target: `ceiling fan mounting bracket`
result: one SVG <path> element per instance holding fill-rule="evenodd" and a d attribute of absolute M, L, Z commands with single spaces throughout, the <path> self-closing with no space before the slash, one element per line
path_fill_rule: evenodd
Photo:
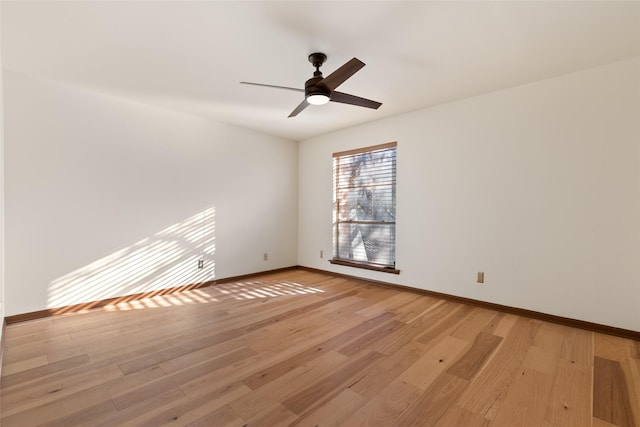
<path fill-rule="evenodd" d="M 323 65 L 327 58 L 327 56 L 323 53 L 316 52 L 309 55 L 308 58 L 309 62 L 311 62 L 316 69 L 320 69 L 318 68 Z"/>

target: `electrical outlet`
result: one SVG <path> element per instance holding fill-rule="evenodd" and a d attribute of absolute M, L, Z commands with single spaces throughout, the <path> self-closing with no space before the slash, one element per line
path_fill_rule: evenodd
<path fill-rule="evenodd" d="M 264 261 L 268 261 L 268 253 L 264 253 L 263 255 L 263 259 Z"/>
<path fill-rule="evenodd" d="M 484 272 L 478 272 L 477 275 L 477 283 L 484 283 Z"/>
<path fill-rule="evenodd" d="M 204 268 L 204 261 L 203 259 L 199 259 L 198 262 L 198 268 L 200 269 Z"/>
<path fill-rule="evenodd" d="M 323 250 L 320 250 L 320 258 L 324 258 L 323 254 Z"/>

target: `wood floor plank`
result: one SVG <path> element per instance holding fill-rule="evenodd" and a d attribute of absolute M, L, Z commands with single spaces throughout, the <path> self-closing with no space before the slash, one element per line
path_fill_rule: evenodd
<path fill-rule="evenodd" d="M 502 341 L 491 361 L 469 385 L 458 402 L 460 406 L 485 418 L 493 419 L 507 395 L 512 384 L 532 343 L 539 326 L 523 318 L 518 318 Z"/>
<path fill-rule="evenodd" d="M 455 310 L 458 305 L 449 301 L 441 300 L 433 304 L 428 299 L 428 303 L 422 311 L 412 312 L 408 318 L 404 318 L 401 314 L 397 320 L 410 324 L 417 330 L 425 331 L 428 327 L 429 329 L 446 317 L 451 311 Z"/>
<path fill-rule="evenodd" d="M 227 404 L 248 391 L 248 388 L 243 384 L 239 382 L 221 386 L 217 389 L 196 399 L 182 399 L 171 401 L 152 413 L 133 421 L 123 423 L 123 427 L 143 425 L 155 426 L 172 425 L 183 425 L 197 421 Z"/>
<path fill-rule="evenodd" d="M 195 399 L 216 389 L 221 385 L 226 384 L 234 383 L 239 381 L 250 372 L 253 372 L 257 367 L 272 364 L 274 359 L 278 356 L 267 353 L 257 353 L 257 354 L 238 360 L 223 367 L 220 367 L 205 373 L 180 385 L 179 388 L 191 399 Z"/>
<path fill-rule="evenodd" d="M 255 354 L 253 350 L 246 348 L 242 348 L 225 354 L 201 364 L 162 377 L 154 381 L 115 396 L 113 399 L 116 409 L 121 410 L 152 397 L 158 393 L 158 389 L 164 391 L 179 387 L 189 381 L 216 370 Z"/>
<path fill-rule="evenodd" d="M 363 300 L 348 306 L 344 308 L 351 312 L 357 313 L 361 310 L 386 299 L 393 295 L 393 291 L 389 289 L 381 287 L 373 286 L 371 284 L 360 282 L 360 286 L 357 291 L 357 295 L 363 297 Z"/>
<path fill-rule="evenodd" d="M 456 426 L 465 427 L 488 427 L 491 421 L 456 405 L 452 405 L 433 427 L 451 427 Z"/>
<path fill-rule="evenodd" d="M 444 300 L 423 296 L 401 307 L 398 307 L 395 311 L 397 320 L 410 324 L 419 318 L 425 315 L 428 311 L 432 310 L 445 303 Z"/>
<path fill-rule="evenodd" d="M 534 339 L 532 345 L 527 354 L 522 366 L 536 370 L 536 371 L 554 375 L 559 361 L 562 357 L 563 345 L 565 339 L 566 327 L 545 322 L 542 322 Z"/>
<path fill-rule="evenodd" d="M 591 399 L 592 393 L 591 388 L 593 375 L 592 370 L 572 361 L 564 359 L 559 361 L 558 368 L 554 376 L 554 383 L 551 390 L 547 412 L 544 419 L 551 425 L 557 426 L 578 427 L 589 425 L 592 417 L 591 404 Z"/>
<path fill-rule="evenodd" d="M 342 366 L 349 358 L 335 351 L 331 350 L 318 356 L 263 385 L 230 403 L 231 407 L 244 418 L 249 419 L 272 406 L 277 402 L 281 402 L 307 388 L 309 384 L 320 381 Z"/>
<path fill-rule="evenodd" d="M 102 368 L 89 370 L 76 375 L 64 372 L 61 375 L 52 377 L 50 379 L 32 383 L 27 387 L 16 388 L 4 391 L 2 395 L 3 413 L 9 415 L 37 407 L 91 388 L 104 383 L 122 378 L 123 374 L 117 366 L 107 366 Z"/>
<path fill-rule="evenodd" d="M 307 411 L 312 410 L 324 404 L 340 393 L 342 387 L 347 387 L 353 383 L 377 362 L 384 356 L 376 352 L 367 352 L 357 357 L 351 358 L 348 363 L 327 377 L 310 385 L 306 388 L 295 395 L 288 398 L 282 402 L 285 406 L 295 413 L 300 415 Z"/>
<path fill-rule="evenodd" d="M 497 412 L 491 424 L 492 427 L 510 427 L 514 426 L 529 427 L 533 427 L 540 426 L 543 422 L 549 406 L 549 395 L 553 382 L 553 376 L 528 368 L 523 368 L 517 376 L 502 404 L 499 412 Z"/>
<path fill-rule="evenodd" d="M 386 337 L 393 335 L 400 329 L 406 326 L 405 323 L 394 320 L 391 320 L 355 339 L 349 343 L 336 350 L 348 356 L 352 356 L 366 349 L 373 347 Z"/>
<path fill-rule="evenodd" d="M 30 381 L 42 379 L 44 377 L 78 366 L 90 363 L 88 355 L 84 354 L 79 356 L 78 356 L 53 363 L 51 363 L 11 374 L 3 375 L 2 382 L 2 386 L 9 389 L 14 386 L 22 384 Z"/>
<path fill-rule="evenodd" d="M 195 350 L 188 352 L 176 352 L 175 357 L 171 358 L 166 357 L 164 361 L 157 357 L 157 353 L 153 353 L 149 355 L 149 362 L 154 361 L 165 373 L 170 374 L 211 360 L 221 355 L 247 348 L 246 341 L 240 337 L 235 338 L 205 347 L 201 349 Z M 128 370 L 122 369 L 126 373 L 135 372 L 138 370 Z M 144 364 L 154 365 L 154 363 L 146 363 Z"/>
<path fill-rule="evenodd" d="M 342 425 L 346 419 L 350 416 L 366 403 L 368 399 L 357 393 L 349 388 L 347 388 L 325 404 L 319 407 L 318 409 L 303 417 L 299 418 L 289 425 L 304 427 L 318 427 Z"/>
<path fill-rule="evenodd" d="M 625 341 L 616 339 L 616 337 L 599 333 L 594 333 L 594 357 L 617 361 L 625 360 L 629 353 L 629 349 Z"/>
<path fill-rule="evenodd" d="M 388 297 L 378 303 L 370 305 L 367 307 L 355 312 L 358 314 L 367 317 L 373 317 L 381 314 L 387 311 L 394 311 L 414 301 L 420 297 L 416 294 L 404 293 L 396 293 L 390 292 Z"/>
<path fill-rule="evenodd" d="M 454 337 L 469 341 L 473 341 L 480 332 L 494 319 L 497 314 L 495 311 L 482 308 L 476 307 L 459 324 L 451 334 Z"/>
<path fill-rule="evenodd" d="M 46 317 L 44 318 L 36 319 L 19 323 L 14 326 L 10 325 L 5 330 L 6 335 L 5 338 L 7 343 L 12 342 L 13 339 L 21 339 L 22 337 L 34 334 L 40 334 L 50 329 L 53 322 L 53 317 Z M 19 325 L 19 328 L 16 326 Z"/>
<path fill-rule="evenodd" d="M 503 314 L 503 315 L 499 322 L 495 327 L 492 332 L 493 334 L 504 338 L 509 334 L 511 330 L 515 325 L 515 324 L 520 317 L 512 314 Z"/>
<path fill-rule="evenodd" d="M 118 412 L 112 402 L 105 400 L 90 406 L 88 406 L 73 412 L 68 415 L 56 418 L 52 420 L 47 420 L 39 425 L 43 427 L 64 427 L 81 425 L 85 423 L 85 420 L 114 415 Z"/>
<path fill-rule="evenodd" d="M 479 333 L 475 338 L 474 342 L 469 349 L 463 356 L 447 369 L 447 372 L 466 380 L 471 380 L 484 366 L 486 362 L 492 355 L 503 339 L 497 336 L 484 333 Z"/>
<path fill-rule="evenodd" d="M 12 346 L 7 342 L 4 353 L 4 359 L 3 363 L 7 363 L 7 364 L 19 362 L 32 358 L 48 354 L 47 350 L 53 346 L 70 346 L 72 341 L 70 336 L 67 334 L 55 337 L 48 337 L 40 342 L 40 340 L 30 341 L 24 344 Z M 50 364 L 53 360 L 48 357 Z M 12 329 L 10 326 L 7 330 Z"/>
<path fill-rule="evenodd" d="M 273 352 L 279 352 L 282 348 L 294 346 L 301 348 L 305 348 L 322 343 L 329 337 L 345 332 L 349 329 L 358 325 L 363 321 L 362 317 L 353 313 L 344 313 L 338 318 L 327 318 L 321 311 L 305 316 L 305 324 L 297 323 L 288 327 L 286 322 L 277 326 L 271 326 L 259 333 L 245 334 L 247 344 L 256 351 Z"/>
<path fill-rule="evenodd" d="M 592 427 L 619 427 L 619 426 L 612 424 L 595 417 L 593 417 L 592 422 Z"/>
<path fill-rule="evenodd" d="M 100 417 L 96 417 L 86 424 L 97 427 L 120 427 L 126 424 L 143 425 L 143 419 L 152 417 L 161 411 L 167 406 L 172 404 L 177 401 L 186 401 L 186 395 L 179 389 L 173 389 L 156 395 L 151 398 L 123 410 L 119 410 L 116 414 L 110 414 Z"/>
<path fill-rule="evenodd" d="M 31 369 L 43 366 L 48 364 L 48 360 L 46 355 L 40 355 L 34 357 L 11 363 L 4 364 L 2 371 L 3 375 L 6 376 Z"/>
<path fill-rule="evenodd" d="M 376 396 L 411 366 L 419 360 L 423 354 L 423 345 L 416 342 L 410 342 L 409 344 L 390 355 L 372 367 L 370 371 L 350 386 L 351 389 L 370 399 Z"/>
<path fill-rule="evenodd" d="M 456 304 L 452 309 L 442 316 L 440 320 L 438 321 L 424 333 L 417 338 L 418 341 L 424 343 L 437 342 L 438 338 L 449 334 L 470 314 L 474 311 L 474 307 L 464 305 L 460 304 Z"/>
<path fill-rule="evenodd" d="M 593 405 L 593 416 L 609 423 L 623 427 L 631 427 L 637 425 L 635 420 L 627 387 L 627 383 L 619 362 L 601 357 L 595 357 L 594 362 Z M 618 355 L 617 351 L 609 354 Z"/>
<path fill-rule="evenodd" d="M 247 423 L 232 410 L 228 405 L 224 405 L 211 413 L 185 425 L 187 427 L 209 427 L 213 426 L 220 427 L 247 427 Z M 263 424 L 267 426 L 271 424 Z"/>
<path fill-rule="evenodd" d="M 40 405 L 35 409 L 31 409 L 8 415 L 3 410 L 2 417 L 2 427 L 15 427 L 35 426 L 50 422 L 57 422 L 54 420 L 75 420 L 82 414 L 88 417 L 102 416 L 106 413 L 115 413 L 116 409 L 110 399 L 108 391 L 101 389 L 92 389 L 94 390 L 80 392 L 57 400 Z"/>
<path fill-rule="evenodd" d="M 243 381 L 254 390 L 259 387 L 287 372 L 316 357 L 320 354 L 334 350 L 343 345 L 352 341 L 361 335 L 373 329 L 393 317 L 392 313 L 383 313 L 376 317 L 365 321 L 347 330 L 305 350 L 306 351 L 286 359 L 266 369 L 261 372 L 257 372 Z"/>
<path fill-rule="evenodd" d="M 640 410 L 640 341 L 629 341 L 630 353 L 629 360 L 630 382 L 634 387 L 637 402 L 637 406 L 633 405 L 634 409 Z M 636 413 L 636 419 L 640 419 L 640 414 Z"/>
<path fill-rule="evenodd" d="M 433 425 L 437 423 L 449 409 L 468 385 L 468 381 L 445 372 L 438 376 L 436 380 L 429 386 L 419 398 L 415 401 L 393 422 L 392 426 L 403 427 Z"/>
<path fill-rule="evenodd" d="M 358 426 L 381 427 L 389 426 L 414 402 L 418 399 L 424 391 L 415 386 L 398 379 L 396 379 L 380 393 L 363 406 L 351 416 L 345 420 L 344 425 L 356 427 Z"/>
<path fill-rule="evenodd" d="M 491 426 L 602 427 L 638 425 L 640 420 L 640 342 L 472 306 L 321 272 L 295 269 L 175 294 L 125 300 L 110 306 L 7 326 L 3 376 L 0 385 L 0 426 L 150 426 L 171 425 L 247 427 L 297 425 L 481 427 Z"/>
<path fill-rule="evenodd" d="M 445 371 L 454 364 L 460 355 L 470 346 L 469 342 L 451 336 L 447 336 L 425 354 L 410 367 L 399 376 L 400 379 L 417 387 L 423 389 L 430 387 L 433 382 Z"/>
<path fill-rule="evenodd" d="M 2 406 L 1 421 L 3 426 L 7 423 L 6 419 L 16 419 L 17 424 L 23 423 L 22 426 L 33 425 L 26 421 L 33 418 L 24 419 L 26 414 L 30 417 L 39 417 L 38 419 L 52 420 L 58 417 L 72 414 L 80 410 L 94 406 L 106 401 L 111 401 L 113 395 L 120 393 L 150 382 L 164 375 L 160 369 L 156 367 L 127 376 L 119 375 L 115 379 L 105 375 L 101 382 L 88 383 L 86 387 L 81 384 L 71 388 L 68 392 L 64 390 L 50 394 L 39 402 L 30 401 L 27 406 L 20 404 L 13 408 Z M 1 395 L 4 403 L 4 389 Z"/>
<path fill-rule="evenodd" d="M 390 334 L 386 334 L 373 342 L 372 343 L 371 349 L 387 356 L 392 356 L 410 343 L 415 341 L 416 336 L 423 330 L 415 323 L 406 323 L 405 326 L 399 325 L 395 328 L 394 332 Z M 423 347 L 427 347 L 424 344 Z"/>
<path fill-rule="evenodd" d="M 23 346 L 31 345 L 37 343 L 41 343 L 49 341 L 54 341 L 62 337 L 71 338 L 68 332 L 71 332 L 71 328 L 64 328 L 54 329 L 48 326 L 48 323 L 46 329 L 36 329 L 32 334 L 27 331 L 20 335 L 15 335 L 11 337 L 5 337 L 6 341 L 11 344 L 10 346 L 15 352 Z M 36 325 L 45 325 L 36 323 Z"/>
<path fill-rule="evenodd" d="M 289 410 L 283 405 L 279 403 L 275 403 L 275 404 L 259 413 L 247 419 L 243 425 L 247 426 L 264 426 L 283 427 L 290 426 L 299 417 Z M 216 425 L 218 420 L 211 420 L 216 422 L 208 425 Z"/>

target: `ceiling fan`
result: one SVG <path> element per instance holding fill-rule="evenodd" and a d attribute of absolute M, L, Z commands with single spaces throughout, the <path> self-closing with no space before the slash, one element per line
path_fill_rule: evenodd
<path fill-rule="evenodd" d="M 382 104 L 378 102 L 348 94 L 336 91 L 336 88 L 366 65 L 355 57 L 324 78 L 320 68 L 327 58 L 326 54 L 320 53 L 313 53 L 309 55 L 308 59 L 316 69 L 312 78 L 306 81 L 304 89 L 248 82 L 239 82 L 245 84 L 304 92 L 305 98 L 290 114 L 288 117 L 295 117 L 309 105 L 323 105 L 330 101 L 375 109 L 379 108 Z"/>

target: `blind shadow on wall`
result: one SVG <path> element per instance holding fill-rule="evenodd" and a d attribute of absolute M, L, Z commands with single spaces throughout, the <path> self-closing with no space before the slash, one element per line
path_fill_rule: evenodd
<path fill-rule="evenodd" d="M 209 207 L 150 236 L 121 249 L 115 251 L 78 269 L 53 280 L 48 287 L 47 308 L 56 308 L 130 295 L 189 285 L 195 285 L 215 279 L 215 207 Z"/>

